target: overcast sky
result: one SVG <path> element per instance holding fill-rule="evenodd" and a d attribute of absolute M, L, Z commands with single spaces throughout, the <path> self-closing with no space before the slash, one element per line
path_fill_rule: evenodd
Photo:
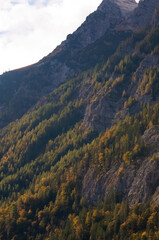
<path fill-rule="evenodd" d="M 66 38 L 67 34 L 72 33 L 85 19 L 87 15 L 96 9 L 102 0 L 0 0 L 0 73 L 34 63 L 48 54 Z"/>
<path fill-rule="evenodd" d="M 0 74 L 6 71 L 25 66 L 36 62 L 48 54 L 65 39 L 68 34 L 73 32 L 85 19 L 87 15 L 95 10 L 102 1 L 103 0 L 0 0 Z"/>

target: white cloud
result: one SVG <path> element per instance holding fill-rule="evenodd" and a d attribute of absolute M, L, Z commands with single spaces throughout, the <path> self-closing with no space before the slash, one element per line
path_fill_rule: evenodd
<path fill-rule="evenodd" d="M 100 4 L 101 0 L 80 0 L 76 1 L 72 0 L 5 0 L 0 0 L 0 73 L 10 69 L 18 68 L 36 62 L 49 53 L 66 38 L 67 34 L 73 32 L 85 19 L 88 14 L 96 9 L 99 4 Z"/>

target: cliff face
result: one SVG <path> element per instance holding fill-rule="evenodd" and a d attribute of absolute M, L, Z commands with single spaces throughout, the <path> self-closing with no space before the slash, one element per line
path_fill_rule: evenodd
<path fill-rule="evenodd" d="M 83 124 L 86 128 L 89 127 L 94 127 L 98 131 L 104 131 L 108 128 L 115 122 L 119 119 L 124 119 L 127 114 L 133 114 L 139 112 L 145 103 L 153 104 L 153 99 L 150 92 L 149 93 L 141 94 L 140 88 L 140 84 L 141 80 L 145 77 L 145 71 L 152 67 L 159 67 L 159 56 L 155 54 L 149 54 L 142 57 L 140 62 L 135 72 L 131 74 L 125 82 L 121 80 L 118 84 L 114 84 L 114 86 L 106 92 L 104 88 L 97 92 L 96 96 L 97 96 L 96 101 L 93 101 L 94 97 L 92 97 L 92 101 L 88 102 L 85 112 Z M 124 107 L 125 101 L 131 96 L 135 104 L 130 108 Z M 113 75 L 109 79 L 110 82 L 120 79 L 119 75 Z M 159 94 L 156 94 L 156 99 L 159 99 Z M 126 91 L 126 96 L 122 93 Z M 134 82 L 134 78 L 136 79 Z"/>
<path fill-rule="evenodd" d="M 120 41 L 124 40 L 124 36 L 118 39 L 118 31 L 128 32 L 136 31 L 145 26 L 149 23 L 153 16 L 155 16 L 155 24 L 157 24 L 157 15 L 154 15 L 154 11 L 158 4 L 158 0 L 147 1 L 149 0 L 142 1 L 138 4 L 133 0 L 103 0 L 103 1 L 96 11 L 87 17 L 86 21 L 72 34 L 68 35 L 67 39 L 63 42 L 51 53 L 46 57 L 37 63 L 31 66 L 18 70 L 6 73 L 0 77 L 1 92 L 0 93 L 0 115 L 2 116 L 0 119 L 0 126 L 3 126 L 13 120 L 20 117 L 33 106 L 37 103 L 39 99 L 53 90 L 62 83 L 81 72 L 95 65 L 97 60 L 100 61 L 106 60 L 115 51 L 118 46 Z M 118 108 L 118 104 L 115 103 L 114 107 L 111 109 L 108 124 L 110 126 L 115 113 L 114 108 Z M 103 111 L 103 117 L 106 108 L 103 109 L 96 107 L 96 116 L 92 117 L 96 119 L 100 117 L 99 111 Z M 90 108 L 94 108 L 93 105 L 88 107 L 88 114 L 86 114 L 87 118 L 91 120 L 91 112 Z M 95 54 L 96 58 L 92 65 L 91 63 L 92 59 L 91 54 Z M 101 42 L 106 50 L 102 51 L 101 52 L 100 47 Z M 116 39 L 115 45 L 110 37 L 112 34 L 114 39 Z M 102 117 L 100 121 L 101 129 L 103 129 Z M 88 57 L 86 57 L 85 52 L 88 52 Z M 112 106 L 108 99 L 108 105 Z M 102 38 L 99 44 L 97 41 Z M 101 53 L 98 56 L 98 49 Z M 14 111 L 17 107 L 19 105 L 18 109 Z M 8 112 L 13 112 L 10 114 L 6 113 Z M 95 49 L 96 53 L 92 51 Z M 101 101 L 103 103 L 102 98 Z"/>
<path fill-rule="evenodd" d="M 109 128 L 120 119 L 124 119 L 128 113 L 132 115 L 139 112 L 145 103 L 152 105 L 159 99 L 158 82 L 158 73 L 156 68 L 159 67 L 158 44 L 158 10 L 155 10 L 158 5 L 158 1 L 152 0 L 151 2 L 147 0 L 141 1 L 138 6 L 134 0 L 104 0 L 95 12 L 90 15 L 82 25 L 48 56 L 37 63 L 31 66 L 18 70 L 6 73 L 0 77 L 0 127 L 22 116 L 36 105 L 36 108 L 47 99 L 46 95 L 50 93 L 60 85 L 73 77 L 80 76 L 81 82 L 75 91 L 76 97 L 79 102 L 83 102 L 82 114 L 82 126 L 85 129 L 92 127 L 99 133 L 104 131 Z M 151 164 L 152 155 L 144 159 L 144 163 L 138 165 L 125 168 L 121 175 L 118 170 L 123 167 L 119 164 L 114 165 L 108 172 L 103 173 L 99 176 L 94 169 L 90 168 L 84 177 L 83 184 L 82 193 L 91 203 L 97 203 L 101 196 L 105 197 L 112 189 L 120 190 L 129 200 L 131 204 L 136 202 L 145 201 L 154 194 L 158 198 L 156 187 L 159 180 L 156 173 L 158 167 L 157 163 Z M 128 31 L 126 26 L 129 26 L 129 30 L 137 31 L 149 23 L 149 28 L 142 32 L 135 33 Z M 137 184 L 139 189 L 143 189 L 141 195 L 137 197 L 137 191 L 133 191 Z M 96 68 L 86 73 L 79 75 L 83 70 L 87 70 L 94 67 L 97 64 Z M 154 189 L 150 188 L 154 181 Z M 126 39 L 127 41 L 121 44 L 119 44 Z"/>
<path fill-rule="evenodd" d="M 92 43 L 104 35 L 104 34 L 108 29 L 112 29 L 117 25 L 134 10 L 138 5 L 135 1 L 136 0 L 103 0 L 102 2 L 96 11 L 89 16 L 87 18 L 85 22 L 72 34 L 68 36 L 66 41 L 65 41 L 52 53 L 53 55 L 65 48 L 69 47 L 74 43 L 76 44 L 77 48 L 87 47 L 86 46 Z"/>
<path fill-rule="evenodd" d="M 144 203 L 148 200 L 158 205 L 159 203 L 159 190 L 158 192 L 159 177 L 158 173 L 159 169 L 158 159 L 156 162 L 153 158 L 154 154 L 157 160 L 159 156 L 158 145 L 159 147 L 159 127 L 156 126 L 144 132 L 143 138 L 144 142 L 149 146 L 149 154 L 146 158 L 138 159 L 138 164 L 125 167 L 121 164 L 116 164 L 112 167 L 105 174 L 104 172 L 99 174 L 96 170 L 92 168 L 88 170 L 85 176 L 83 181 L 82 194 L 91 204 L 98 204 L 99 200 L 106 197 L 113 191 L 120 193 L 126 199 L 127 199 L 130 205 L 133 205 L 137 203 Z"/>
<path fill-rule="evenodd" d="M 126 0 L 114 0 L 114 3 L 116 3 L 120 9 L 122 14 L 126 19 L 128 15 L 129 16 L 134 10 L 134 9 L 138 7 L 138 5 L 135 0 L 128 0 L 130 1 Z"/>
<path fill-rule="evenodd" d="M 105 198 L 113 191 L 120 193 L 126 199 L 127 199 L 130 205 L 133 205 L 137 203 L 144 203 L 148 200 L 158 205 L 159 203 L 159 195 L 158 188 L 159 176 L 158 178 L 159 165 L 150 160 L 145 160 L 140 166 L 139 168 L 134 167 L 136 166 L 128 167 L 121 172 L 120 176 L 119 173 L 121 168 L 122 170 L 122 166 L 115 166 L 111 169 L 105 174 L 103 173 L 99 177 L 93 169 L 89 169 L 89 170 L 85 176 L 83 183 L 82 194 L 87 200 L 90 204 L 97 205 L 100 200 Z"/>
<path fill-rule="evenodd" d="M 159 98 L 159 94 L 156 92 L 155 98 L 152 91 L 159 91 L 158 90 L 158 83 L 153 90 L 151 83 L 148 87 L 148 81 L 151 81 L 151 76 L 147 74 L 150 70 L 152 72 L 159 67 L 159 58 L 157 48 L 159 41 L 158 30 L 159 32 L 158 12 L 157 8 L 159 5 L 159 1 L 145 1 L 140 2 L 139 7 L 135 9 L 130 18 L 129 18 L 116 27 L 116 30 L 120 30 L 127 29 L 125 23 L 128 24 L 128 29 L 135 31 L 144 27 L 148 27 L 146 31 L 148 36 L 143 39 L 142 43 L 138 44 L 138 40 L 134 45 L 134 39 L 129 39 L 129 43 L 122 47 L 117 53 L 124 59 L 127 54 L 138 58 L 139 61 L 131 74 L 128 75 L 126 80 L 124 81 L 120 78 L 122 74 L 117 71 L 108 74 L 108 82 L 112 83 L 111 87 L 107 84 L 108 87 L 99 90 L 96 94 L 96 100 L 93 96 L 91 101 L 87 104 L 83 124 L 86 128 L 92 126 L 99 131 L 104 131 L 119 119 L 124 119 L 127 114 L 133 115 L 141 110 L 145 104 L 153 105 Z M 158 186 L 159 182 L 159 175 L 158 177 L 159 165 L 158 160 L 159 154 L 158 150 L 159 142 L 159 130 L 157 125 L 144 132 L 142 139 L 145 145 L 148 146 L 148 152 L 146 156 L 137 160 L 138 164 L 125 167 L 121 164 L 117 163 L 110 167 L 108 171 L 99 173 L 94 167 L 90 168 L 84 176 L 82 190 L 82 195 L 92 204 L 98 204 L 99 200 L 105 198 L 113 191 L 121 193 L 131 206 L 137 203 L 143 203 L 148 200 L 152 203 L 158 205 L 159 203 L 159 190 Z M 144 47 L 149 44 L 147 43 L 155 41 L 154 47 Z M 126 98 L 127 99 L 131 100 L 130 107 L 125 102 Z M 158 82 L 159 78 L 155 74 L 154 81 Z M 100 76 L 105 74 L 104 69 Z M 122 61 L 118 64 L 122 66 Z M 151 29 L 155 26 L 155 30 Z M 118 82 L 115 84 L 112 82 Z"/>
<path fill-rule="evenodd" d="M 152 19 L 152 17 L 156 8 L 158 8 L 159 4 L 158 0 L 141 0 L 138 5 L 138 6 L 130 15 L 126 21 L 125 21 L 121 24 L 121 28 L 123 28 L 129 30 L 136 31 L 140 29 L 145 27 L 145 26 L 149 24 Z"/>
<path fill-rule="evenodd" d="M 145 0 L 140 2 L 138 6 L 133 0 L 104 0 L 96 11 L 88 17 L 84 23 L 58 47 L 51 54 L 32 66 L 6 73 L 0 77 L 0 221 L 0 239 L 50 239 L 91 240 L 102 239 L 134 240 L 147 239 L 158 239 L 159 199 L 159 57 L 159 19 L 158 0 Z"/>
<path fill-rule="evenodd" d="M 119 6 L 112 1 L 110 0 L 104 0 L 97 10 L 89 16 L 87 18 L 85 22 L 72 34 L 68 36 L 66 41 L 63 43 L 67 46 L 72 44 L 72 42 L 76 42 L 76 44 L 79 44 L 79 48 L 85 47 L 89 44 L 100 38 L 106 31 L 107 29 L 112 28 L 116 25 L 116 24 L 121 22 L 123 17 L 121 12 Z"/>
<path fill-rule="evenodd" d="M 83 68 L 86 68 L 87 63 L 83 63 L 83 60 L 78 61 L 77 59 L 83 49 L 93 43 L 102 36 L 105 32 L 121 22 L 124 16 L 126 9 L 121 11 L 119 1 L 109 0 L 104 0 L 97 10 L 89 16 L 87 18 L 85 22 L 72 34 L 68 36 L 66 41 L 65 41 L 59 46 L 49 55 L 34 65 L 14 71 L 3 74 L 0 78 L 0 83 L 1 87 L 0 94 L 0 116 L 1 114 L 0 123 L 1 127 L 21 116 L 37 103 L 38 100 L 53 90 L 62 83 L 82 71 Z M 135 2 L 127 0 L 128 4 L 130 2 L 133 6 L 128 11 L 136 6 Z M 115 50 L 113 45 L 113 49 Z"/>

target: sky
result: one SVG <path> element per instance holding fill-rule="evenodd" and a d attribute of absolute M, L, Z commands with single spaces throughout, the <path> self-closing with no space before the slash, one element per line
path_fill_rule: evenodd
<path fill-rule="evenodd" d="M 32 64 L 36 62 L 54 50 L 56 46 L 66 39 L 66 36 L 76 30 L 90 13 L 96 10 L 102 0 L 0 0 L 0 74 L 7 71 Z"/>
<path fill-rule="evenodd" d="M 0 74 L 7 71 L 29 65 L 38 61 L 45 56 L 52 52 L 55 47 L 61 43 L 61 41 L 65 40 L 67 35 L 71 33 L 77 29 L 85 19 L 87 15 L 95 10 L 101 2 L 103 0 L 0 0 Z"/>

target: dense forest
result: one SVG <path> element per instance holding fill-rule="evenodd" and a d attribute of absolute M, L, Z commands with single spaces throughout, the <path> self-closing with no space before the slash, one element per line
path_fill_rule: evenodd
<path fill-rule="evenodd" d="M 9 76 L 7 81 L 12 82 L 11 73 L 6 73 L 2 82 L 2 93 L 0 99 L 2 103 L 7 102 L 7 106 L 0 115 L 0 120 L 3 124 L 0 130 L 0 239 L 5 240 L 131 240 L 159 240 L 159 203 L 158 174 L 152 172 L 159 169 L 159 154 L 158 149 L 159 121 L 159 26 L 150 25 L 135 33 L 128 31 L 115 31 L 107 33 L 93 44 L 83 49 L 77 54 L 70 57 L 66 51 L 58 57 L 67 59 L 72 65 L 75 60 L 80 65 L 83 59 L 83 66 L 82 70 L 50 92 L 38 99 L 23 99 L 23 92 L 19 92 L 13 98 L 12 93 L 15 83 L 17 90 L 21 76 L 12 84 L 7 87 L 5 93 L 5 76 Z M 134 179 L 137 171 L 146 164 L 155 168 L 144 182 L 148 189 L 145 197 L 145 187 L 140 188 L 141 200 L 134 199 L 130 193 L 130 185 L 125 185 L 131 175 Z M 31 84 L 35 76 L 35 88 L 40 89 L 44 83 L 43 77 L 38 79 L 39 73 L 34 72 L 33 76 L 28 75 L 25 79 L 26 84 Z M 100 191 L 97 185 L 102 186 L 107 185 L 105 192 Z M 110 108 L 106 114 L 102 108 Z M 26 108 L 25 100 L 29 104 Z M 110 42 L 114 46 L 110 48 Z"/>

